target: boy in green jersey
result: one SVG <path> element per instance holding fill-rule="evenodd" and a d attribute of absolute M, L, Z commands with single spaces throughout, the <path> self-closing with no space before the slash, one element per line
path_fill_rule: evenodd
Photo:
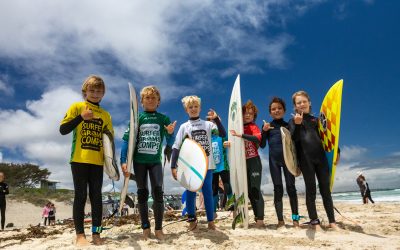
<path fill-rule="evenodd" d="M 139 211 L 141 218 L 144 240 L 151 236 L 150 225 L 148 214 L 148 200 L 149 196 L 148 183 L 148 175 L 150 177 L 152 196 L 154 200 L 153 206 L 155 221 L 155 237 L 161 240 L 165 238 L 162 230 L 162 223 L 164 211 L 163 190 L 163 173 L 161 161 L 161 152 L 163 139 L 166 138 L 167 143 L 166 147 L 170 149 L 174 141 L 173 135 L 176 121 L 172 123 L 168 117 L 156 111 L 160 103 L 160 94 L 158 89 L 154 86 L 146 86 L 140 92 L 142 105 L 144 110 L 139 116 L 139 127 L 138 136 L 134 153 L 134 172 L 136 177 L 138 200 Z M 121 164 L 122 170 L 125 176 L 129 176 L 126 163 L 129 135 L 129 126 L 123 137 L 123 144 L 121 152 Z"/>

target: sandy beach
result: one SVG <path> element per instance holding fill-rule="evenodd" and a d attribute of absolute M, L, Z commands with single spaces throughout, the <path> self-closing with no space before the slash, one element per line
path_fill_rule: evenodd
<path fill-rule="evenodd" d="M 205 216 L 199 217 L 199 223 L 195 231 L 187 232 L 187 221 L 164 221 L 164 231 L 167 237 L 165 241 L 159 242 L 153 237 L 146 241 L 141 239 L 141 230 L 139 224 L 130 223 L 118 226 L 116 218 L 109 221 L 107 226 L 111 228 L 101 233 L 107 240 L 105 245 L 84 247 L 79 249 L 213 249 L 334 249 L 400 249 L 400 219 L 399 202 L 383 202 L 373 205 L 365 205 L 342 202 L 335 202 L 335 206 L 343 215 L 336 214 L 339 230 L 335 231 L 326 228 L 327 220 L 321 201 L 317 198 L 317 208 L 322 222 L 323 230 L 317 232 L 306 227 L 298 229 L 291 227 L 290 210 L 287 198 L 284 198 L 284 213 L 286 217 L 286 226 L 276 230 L 277 222 L 272 197 L 266 197 L 265 216 L 266 229 L 254 229 L 252 210 L 249 229 L 238 228 L 232 231 L 231 226 L 232 220 L 228 212 L 218 212 L 217 224 L 217 231 L 208 231 Z M 9 249 L 78 249 L 73 245 L 74 233 L 73 225 L 58 225 L 53 227 L 29 228 L 28 224 L 37 225 L 41 220 L 41 207 L 36 207 L 30 204 L 8 201 L 7 208 L 7 223 L 13 222 L 15 226 L 13 230 L 9 228 L 0 233 L 0 248 Z M 57 219 L 71 218 L 72 206 L 61 203 L 56 203 L 57 209 Z M 307 215 L 304 197 L 299 197 L 300 211 L 301 215 Z M 89 223 L 85 231 L 90 235 Z"/>

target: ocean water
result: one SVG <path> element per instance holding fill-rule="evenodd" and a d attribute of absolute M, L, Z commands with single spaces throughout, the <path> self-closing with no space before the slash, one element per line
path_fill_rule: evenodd
<path fill-rule="evenodd" d="M 371 190 L 371 195 L 372 199 L 376 202 L 400 202 L 400 189 L 393 189 L 391 190 Z M 361 195 L 359 191 L 351 191 L 353 192 L 349 192 L 333 193 L 332 196 L 333 200 L 336 201 L 342 201 L 354 203 L 362 203 L 362 199 Z"/>

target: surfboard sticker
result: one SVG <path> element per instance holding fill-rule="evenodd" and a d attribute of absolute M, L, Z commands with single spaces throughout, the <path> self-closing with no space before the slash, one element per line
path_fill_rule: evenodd
<path fill-rule="evenodd" d="M 301 171 L 298 165 L 298 164 L 295 145 L 293 141 L 292 140 L 290 131 L 284 127 L 280 128 L 281 133 L 283 149 L 283 153 L 285 164 L 290 173 L 294 175 L 296 177 L 301 175 Z"/>
<path fill-rule="evenodd" d="M 138 134 L 139 117 L 138 110 L 138 101 L 136 92 L 134 88 L 131 83 L 128 83 L 130 98 L 130 112 L 129 135 L 128 147 L 127 160 L 127 167 L 129 173 L 133 173 L 133 155 L 136 145 L 137 138 Z M 130 176 L 126 177 L 124 175 L 124 181 L 123 186 L 121 190 L 119 212 L 121 213 L 126 196 L 128 191 L 128 187 Z"/>
<path fill-rule="evenodd" d="M 202 146 L 194 140 L 188 138 L 184 140 L 184 141 L 180 149 L 177 164 L 177 179 L 180 184 L 186 189 L 193 192 L 196 192 L 202 188 L 204 181 L 208 168 L 208 158 Z"/>
<path fill-rule="evenodd" d="M 330 176 L 330 190 L 333 190 L 334 179 L 336 170 L 336 162 L 338 154 L 339 140 L 340 125 L 341 111 L 342 93 L 343 85 L 343 80 L 339 80 L 331 87 L 325 96 L 321 106 L 320 113 L 318 129 L 319 129 L 320 137 L 328 160 Z"/>
<path fill-rule="evenodd" d="M 118 181 L 120 177 L 118 166 L 116 162 L 115 153 L 115 146 L 113 137 L 112 133 L 108 130 L 103 131 L 103 143 L 104 163 L 103 165 L 104 171 L 109 177 L 111 179 L 115 181 Z"/>
<path fill-rule="evenodd" d="M 240 215 L 243 218 L 235 220 L 235 227 L 238 222 L 243 222 L 243 227 L 247 229 L 249 220 L 248 209 L 247 173 L 245 152 L 245 148 L 243 139 L 238 137 L 232 136 L 229 132 L 228 136 L 228 140 L 232 143 L 228 151 L 228 158 L 230 169 L 230 177 L 233 193 L 238 199 L 234 202 L 238 205 L 235 208 L 236 214 Z M 228 120 L 228 131 L 233 130 L 242 135 L 244 128 L 243 124 L 242 107 L 240 85 L 240 75 L 238 75 L 233 87 L 228 112 L 229 115 Z M 238 202 L 240 197 L 244 197 L 244 202 Z"/>

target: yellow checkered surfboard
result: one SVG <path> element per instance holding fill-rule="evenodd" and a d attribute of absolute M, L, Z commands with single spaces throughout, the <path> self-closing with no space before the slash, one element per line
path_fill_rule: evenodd
<path fill-rule="evenodd" d="M 319 126 L 318 126 L 321 139 L 328 161 L 329 165 L 330 177 L 330 190 L 333 190 L 334 179 L 336 170 L 336 162 L 338 153 L 340 125 L 341 109 L 342 96 L 343 80 L 339 80 L 331 87 L 325 96 L 320 109 Z"/>

